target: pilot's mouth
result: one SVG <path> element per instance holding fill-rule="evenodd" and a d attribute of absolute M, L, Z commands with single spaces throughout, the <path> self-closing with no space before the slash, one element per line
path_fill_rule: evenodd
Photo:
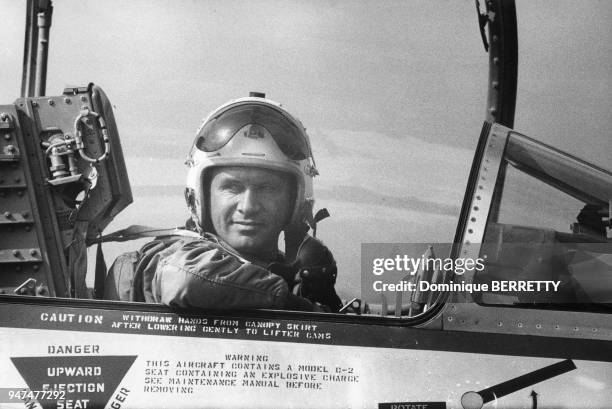
<path fill-rule="evenodd" d="M 248 221 L 233 221 L 233 223 L 242 227 L 259 227 L 263 225 L 264 224 L 260 222 Z"/>

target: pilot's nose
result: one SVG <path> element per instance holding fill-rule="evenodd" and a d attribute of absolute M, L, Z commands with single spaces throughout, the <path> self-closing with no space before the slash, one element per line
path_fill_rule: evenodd
<path fill-rule="evenodd" d="M 242 193 L 237 207 L 239 212 L 247 216 L 249 215 L 258 213 L 262 207 L 260 199 L 258 193 L 253 189 L 245 189 Z"/>

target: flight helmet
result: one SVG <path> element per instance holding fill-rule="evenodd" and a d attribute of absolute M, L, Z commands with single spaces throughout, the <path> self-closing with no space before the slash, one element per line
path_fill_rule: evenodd
<path fill-rule="evenodd" d="M 296 189 L 289 224 L 298 225 L 312 222 L 312 208 L 314 203 L 313 188 L 313 177 L 318 174 L 312 154 L 309 138 L 302 123 L 278 103 L 266 98 L 263 93 L 250 93 L 249 97 L 232 100 L 216 109 L 205 118 L 196 133 L 195 139 L 186 162 L 189 167 L 185 197 L 197 230 L 212 232 L 209 205 L 209 180 L 210 170 L 215 167 L 238 166 L 263 168 L 288 173 L 293 176 Z"/>

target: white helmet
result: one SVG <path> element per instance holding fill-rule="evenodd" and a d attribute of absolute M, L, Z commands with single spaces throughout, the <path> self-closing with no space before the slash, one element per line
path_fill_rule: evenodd
<path fill-rule="evenodd" d="M 198 130 L 186 163 L 190 167 L 187 178 L 186 200 L 197 228 L 209 232 L 212 227 L 208 210 L 209 192 L 205 178 L 212 167 L 235 166 L 256 167 L 286 172 L 294 175 L 297 187 L 290 223 L 296 225 L 302 222 L 312 223 L 312 208 L 314 203 L 312 179 L 318 174 L 312 155 L 309 138 L 301 122 L 284 109 L 279 103 L 265 98 L 265 94 L 251 92 L 249 97 L 233 100 L 219 107 L 206 117 Z"/>

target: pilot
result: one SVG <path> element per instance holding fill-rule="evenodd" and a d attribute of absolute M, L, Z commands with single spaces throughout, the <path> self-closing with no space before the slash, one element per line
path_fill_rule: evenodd
<path fill-rule="evenodd" d="M 264 308 L 315 311 L 339 311 L 341 302 L 334 289 L 337 269 L 332 254 L 322 242 L 308 234 L 309 227 L 315 228 L 313 214 L 313 178 L 317 173 L 308 136 L 302 124 L 279 104 L 266 98 L 264 94 L 251 92 L 251 96 L 228 102 L 211 113 L 198 130 L 186 163 L 189 167 L 185 197 L 191 215 L 183 236 L 158 237 L 138 251 L 121 255 L 112 266 L 106 280 L 104 298 L 159 303 L 184 308 Z M 279 251 L 279 239 L 283 232 L 285 252 Z"/>

